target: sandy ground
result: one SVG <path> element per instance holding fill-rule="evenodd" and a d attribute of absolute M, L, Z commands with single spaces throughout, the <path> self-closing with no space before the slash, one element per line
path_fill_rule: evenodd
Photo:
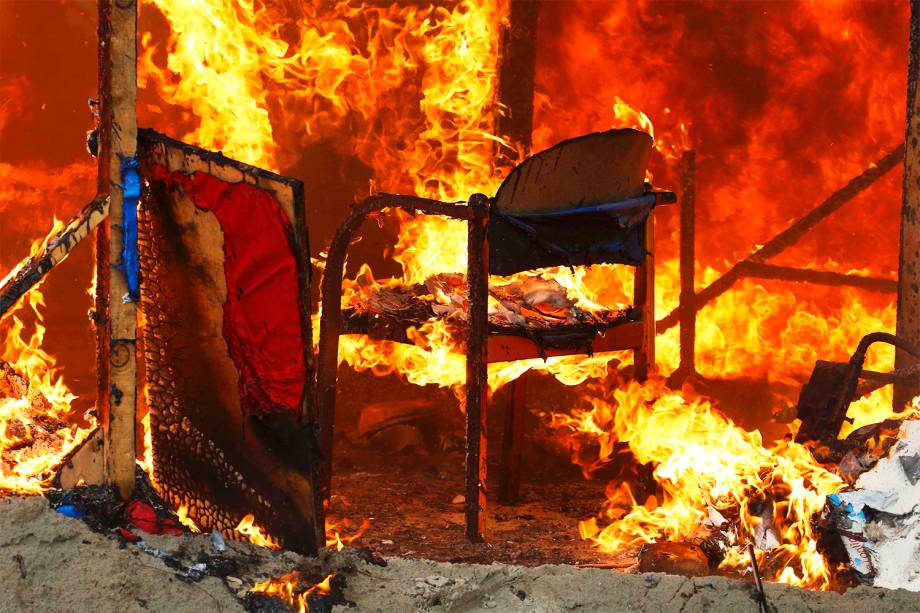
<path fill-rule="evenodd" d="M 335 570 L 345 582 L 344 597 L 354 605 L 336 604 L 332 611 L 517 611 L 540 612 L 571 611 L 757 611 L 751 584 L 719 577 L 689 578 L 655 574 L 633 575 L 553 564 L 530 568 L 507 565 L 458 564 L 390 557 L 383 566 L 367 562 L 353 549 L 309 559 L 287 552 L 271 552 L 246 544 L 232 542 L 221 557 L 224 577 L 207 576 L 197 581 L 182 580 L 182 569 L 172 568 L 132 543 L 120 546 L 117 540 L 91 531 L 84 523 L 55 513 L 44 498 L 0 499 L 0 611 L 105 612 L 150 611 L 245 611 L 245 591 L 257 580 L 280 575 L 295 568 L 324 574 Z M 767 591 L 771 611 L 870 611 L 874 613 L 920 610 L 920 594 L 858 587 L 843 594 L 810 592 L 769 584 Z M 185 567 L 207 553 L 215 554 L 207 536 L 189 535 L 181 537 L 149 537 L 145 542 L 169 553 Z"/>

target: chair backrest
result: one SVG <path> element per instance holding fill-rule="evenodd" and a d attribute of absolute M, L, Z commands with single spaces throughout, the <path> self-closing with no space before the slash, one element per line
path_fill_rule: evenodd
<path fill-rule="evenodd" d="M 512 171 L 499 188 L 495 197 L 495 206 L 498 211 L 510 215 L 568 209 L 586 205 L 608 203 L 641 196 L 645 189 L 645 174 L 653 143 L 652 138 L 646 133 L 631 129 L 621 129 L 595 133 L 564 141 L 525 160 Z"/>
<path fill-rule="evenodd" d="M 646 193 L 645 173 L 653 142 L 649 134 L 631 129 L 622 129 L 591 134 L 562 142 L 525 160 L 512 171 L 500 187 L 495 197 L 489 225 L 489 266 L 491 274 L 506 275 L 548 266 L 569 266 L 599 263 L 618 263 L 639 266 L 646 257 L 644 231 L 649 205 L 628 218 L 601 212 L 574 213 L 580 207 L 624 201 L 642 196 Z M 538 215 L 567 209 L 573 213 L 550 217 Z"/>

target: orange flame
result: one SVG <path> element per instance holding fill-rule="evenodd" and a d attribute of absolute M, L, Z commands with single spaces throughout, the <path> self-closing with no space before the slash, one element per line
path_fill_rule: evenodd
<path fill-rule="evenodd" d="M 634 500 L 628 488 L 613 488 L 599 519 L 610 523 L 601 527 L 595 517 L 580 524 L 581 535 L 592 540 L 602 551 L 611 552 L 624 546 L 645 542 L 688 539 L 700 530 L 712 508 L 725 516 L 737 516 L 739 533 L 731 545 L 741 545 L 753 539 L 764 519 L 752 511 L 754 500 L 771 507 L 769 528 L 777 541 L 766 555 L 777 561 L 769 566 L 778 570 L 771 579 L 826 590 L 832 576 L 817 548 L 817 538 L 810 520 L 824 509 L 826 495 L 844 488 L 842 479 L 816 463 L 807 448 L 785 440 L 766 447 L 758 431 L 745 432 L 701 397 L 689 400 L 665 387 L 660 380 L 652 380 L 643 385 L 632 382 L 604 397 L 591 397 L 592 410 L 552 416 L 557 426 L 597 436 L 601 443 L 599 462 L 609 461 L 614 442 L 626 443 L 637 461 L 654 465 L 654 476 L 663 491 L 663 499 L 648 506 Z M 746 561 L 740 552 L 730 551 L 721 567 L 743 569 Z"/>
<path fill-rule="evenodd" d="M 903 89 L 903 61 L 860 3 L 792 3 L 765 16 L 742 8 L 731 14 L 744 20 L 734 54 L 707 64 L 711 44 L 688 50 L 698 15 L 675 5 L 586 3 L 545 3 L 543 24 L 561 21 L 539 44 L 534 145 L 539 150 L 567 137 L 609 127 L 636 127 L 655 135 L 654 170 L 676 185 L 674 162 L 695 136 L 700 155 L 698 244 L 705 245 L 695 276 L 701 288 L 804 212 L 803 201 L 819 201 L 902 137 Z M 504 171 L 495 152 L 508 145 L 494 131 L 499 26 L 508 15 L 505 2 L 462 0 L 449 7 L 300 4 L 287 15 L 266 1 L 246 0 L 231 6 L 212 0 L 191 11 L 178 0 L 153 0 L 172 28 L 164 49 L 147 45 L 141 68 L 148 82 L 176 111 L 189 139 L 271 169 L 294 164 L 299 147 L 327 140 L 374 171 L 371 188 L 456 200 L 475 192 L 493 193 Z M 779 547 L 761 554 L 782 561 L 776 580 L 826 588 L 830 573 L 817 552 L 808 520 L 841 483 L 794 443 L 765 446 L 758 433 L 744 432 L 702 398 L 683 397 L 653 382 L 591 397 L 592 410 L 556 416 L 556 423 L 601 440 L 600 463 L 608 460 L 615 442 L 625 442 L 640 461 L 652 462 L 667 497 L 660 504 L 636 505 L 627 491 L 612 491 L 603 520 L 615 520 L 603 529 L 584 523 L 583 532 L 605 548 L 641 540 L 684 537 L 699 523 L 706 507 L 739 510 L 741 531 L 750 535 L 761 519 L 748 513 L 746 501 L 771 497 Z M 776 403 L 789 404 L 817 358 L 845 360 L 865 332 L 894 329 L 893 300 L 850 289 L 809 287 L 807 293 L 787 283 L 745 280 L 698 312 L 697 369 L 706 377 L 753 377 L 767 379 Z M 339 356 L 352 367 L 402 375 L 411 382 L 460 388 L 465 376 L 463 357 L 443 322 L 432 319 L 411 332 L 412 346 L 343 336 Z M 459 273 L 465 269 L 465 227 L 459 222 L 402 216 L 393 258 L 403 266 L 401 280 L 375 281 L 368 267 L 346 286 L 345 300 L 363 284 L 422 283 L 440 272 Z M 872 262 L 850 263 L 851 232 L 826 232 L 785 253 L 801 267 L 890 276 L 896 259 L 874 217 L 882 207 L 864 207 L 846 221 L 870 234 Z M 528 276 L 557 280 L 581 309 L 631 302 L 630 270 L 617 266 L 595 266 L 588 269 L 539 271 Z M 494 390 L 530 369 L 551 373 L 569 386 L 605 376 L 613 357 L 628 364 L 629 356 L 606 354 L 489 365 L 489 386 Z M 672 220 L 663 212 L 656 254 L 657 317 L 678 306 L 679 276 Z M 838 134 L 844 120 L 826 111 L 827 98 L 813 95 L 843 61 L 852 67 L 836 107 L 856 129 L 839 136 L 847 146 L 811 135 Z M 884 388 L 850 407 L 855 427 L 890 415 L 890 389 Z M 680 358 L 677 328 L 657 337 L 658 370 L 672 372 Z M 756 69 L 753 88 L 727 88 L 720 80 Z M 895 202 L 896 185 L 886 178 L 871 194 L 881 202 Z M 867 368 L 890 370 L 893 353 L 883 349 L 871 355 Z M 878 19 L 901 28 L 907 10 L 901 7 Z M 598 81 L 599 61 L 617 61 L 610 79 Z M 736 568 L 741 562 L 730 551 L 724 564 Z M 810 101 L 808 113 L 791 101 Z M 726 18 L 707 12 L 707 23 Z M 703 475 L 690 460 L 713 471 Z M 734 90 L 758 99 L 753 105 Z"/>
<path fill-rule="evenodd" d="M 81 426 L 79 416 L 74 416 L 71 404 L 75 398 L 58 372 L 55 358 L 42 349 L 45 327 L 42 312 L 45 302 L 38 286 L 25 296 L 8 316 L 9 326 L 0 347 L 0 362 L 8 363 L 14 377 L 22 377 L 25 383 L 22 389 L 11 389 L 9 394 L 0 397 L 0 491 L 36 494 L 46 490 L 55 470 L 64 458 L 90 434 L 95 426 L 95 419 L 89 415 L 84 415 Z M 63 223 L 55 218 L 52 229 L 44 240 L 37 240 L 32 244 L 31 255 L 37 254 L 46 242 L 63 227 Z M 34 330 L 27 342 L 22 336 L 26 326 L 20 317 L 28 305 L 34 319 Z M 15 275 L 19 270 L 13 268 L 0 284 Z"/>
<path fill-rule="evenodd" d="M 255 519 L 253 514 L 246 514 L 234 530 L 247 538 L 251 543 L 261 547 L 272 549 L 279 549 L 280 547 L 277 541 L 255 523 Z"/>
<path fill-rule="evenodd" d="M 331 581 L 336 573 L 329 574 L 323 580 L 303 591 L 298 591 L 298 586 L 300 582 L 300 572 L 294 571 L 277 578 L 270 578 L 265 581 L 256 583 L 250 591 L 254 593 L 261 593 L 281 599 L 291 606 L 296 607 L 297 613 L 305 613 L 309 612 L 308 597 L 312 594 L 325 595 L 331 593 Z"/>
<path fill-rule="evenodd" d="M 348 533 L 344 532 L 352 528 L 350 520 L 346 517 L 340 522 L 334 522 L 327 517 L 325 529 L 325 544 L 327 548 L 339 551 L 343 550 L 346 545 L 350 545 L 362 536 L 370 528 L 370 519 L 364 518 L 360 526 L 354 532 Z"/>

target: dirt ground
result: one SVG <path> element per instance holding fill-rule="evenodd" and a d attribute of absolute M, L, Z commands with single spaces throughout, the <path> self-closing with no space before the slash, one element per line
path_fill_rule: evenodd
<path fill-rule="evenodd" d="M 36 497 L 0 499 L 0 611 L 99 612 L 183 612 L 255 610 L 245 594 L 255 581 L 281 575 L 293 569 L 323 574 L 335 571 L 343 588 L 344 601 L 334 605 L 322 601 L 314 610 L 387 612 L 400 611 L 517 611 L 540 612 L 573 611 L 757 611 L 751 583 L 718 577 L 688 578 L 656 574 L 635 575 L 561 565 L 528 566 L 460 564 L 394 557 L 381 561 L 353 549 L 309 559 L 289 552 L 272 552 L 248 544 L 228 543 L 228 550 L 219 556 L 222 571 L 194 582 L 182 570 L 213 550 L 208 536 L 146 537 L 145 543 L 169 554 L 174 567 L 130 543 L 122 545 L 109 536 L 92 532 L 84 523 L 53 512 L 45 499 Z M 771 612 L 850 611 L 871 610 L 875 613 L 920 610 L 920 594 L 859 587 L 844 594 L 811 592 L 770 584 L 766 588 Z"/>
<path fill-rule="evenodd" d="M 356 527 L 367 517 L 371 525 L 359 541 L 386 556 L 420 557 L 444 562 L 503 563 L 530 566 L 545 564 L 603 564 L 626 570 L 635 565 L 637 551 L 624 551 L 614 555 L 600 553 L 579 537 L 578 523 L 600 512 L 607 483 L 627 479 L 638 499 L 655 492 L 636 480 L 637 466 L 630 461 L 606 464 L 587 481 L 578 466 L 573 464 L 567 442 L 548 428 L 548 413 L 566 410 L 578 402 L 577 389 L 564 385 L 545 375 L 528 374 L 522 451 L 520 500 L 511 506 L 498 503 L 503 420 L 510 401 L 510 386 L 501 387 L 489 404 L 488 418 L 488 544 L 471 544 L 464 539 L 463 501 L 464 485 L 463 417 L 458 401 L 449 390 L 408 385 L 393 377 L 377 377 L 370 373 L 357 373 L 344 367 L 339 370 L 339 391 L 330 518 L 339 521 L 346 518 Z M 427 403 L 421 418 L 412 427 L 418 427 L 416 444 L 397 450 L 398 445 L 408 445 L 403 431 L 369 440 L 358 433 L 362 412 L 371 404 L 395 399 Z M 733 386 L 727 396 L 738 396 L 738 390 L 761 389 L 751 384 Z M 596 444 L 585 456 L 596 459 Z M 755 408 L 770 415 L 768 406 Z"/>

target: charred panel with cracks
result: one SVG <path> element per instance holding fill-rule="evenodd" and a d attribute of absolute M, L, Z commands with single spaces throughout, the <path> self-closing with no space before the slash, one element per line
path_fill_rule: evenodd
<path fill-rule="evenodd" d="M 311 430 L 300 425 L 300 414 L 284 413 L 245 415 L 241 405 L 239 365 L 234 363 L 228 343 L 225 316 L 228 289 L 225 274 L 226 257 L 245 257 L 241 252 L 228 256 L 224 248 L 224 234 L 215 213 L 200 208 L 177 186 L 168 187 L 164 181 L 150 180 L 139 217 L 144 351 L 147 401 L 150 408 L 155 482 L 162 496 L 176 507 L 187 506 L 189 516 L 205 530 L 217 529 L 229 537 L 239 537 L 234 530 L 246 514 L 253 514 L 257 523 L 288 548 L 304 552 L 314 552 L 322 529 L 321 506 L 314 494 L 311 450 L 307 434 Z M 187 163 L 188 151 L 169 151 L 161 145 L 144 155 L 148 171 L 153 163 L 168 162 L 170 169 L 186 171 L 199 170 L 200 158 Z M 237 169 L 240 180 L 256 182 Z M 226 180 L 227 169 L 215 175 Z"/>

